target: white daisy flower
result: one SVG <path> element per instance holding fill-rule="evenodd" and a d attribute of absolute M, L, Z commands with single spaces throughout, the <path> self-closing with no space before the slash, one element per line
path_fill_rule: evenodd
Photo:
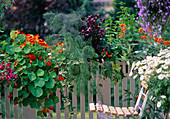
<path fill-rule="evenodd" d="M 167 53 L 163 50 L 161 50 L 160 53 L 161 55 Z"/>
<path fill-rule="evenodd" d="M 147 62 L 147 60 L 144 60 L 140 63 L 142 64 L 146 64 Z"/>
<path fill-rule="evenodd" d="M 140 78 L 141 82 L 145 77 L 144 75 L 141 75 Z"/>
<path fill-rule="evenodd" d="M 158 101 L 157 105 L 158 109 L 161 105 L 161 101 Z"/>
<path fill-rule="evenodd" d="M 149 61 L 151 62 L 148 62 L 148 66 L 152 66 L 153 65 L 153 61 Z"/>
<path fill-rule="evenodd" d="M 149 75 L 145 75 L 144 79 L 148 81 L 150 78 L 150 76 Z"/>
<path fill-rule="evenodd" d="M 169 78 L 170 76 L 170 74 L 166 73 L 165 76 L 167 78 Z"/>
<path fill-rule="evenodd" d="M 145 65 L 142 67 L 140 68 L 147 69 L 147 66 Z"/>
<path fill-rule="evenodd" d="M 164 99 L 165 98 L 167 97 L 164 95 L 159 96 Z"/>
<path fill-rule="evenodd" d="M 158 62 L 154 62 L 156 63 L 152 63 L 154 64 L 151 66 L 156 67 L 158 66 Z"/>
<path fill-rule="evenodd" d="M 168 66 L 164 64 L 164 65 L 161 66 L 165 69 L 168 69 Z"/>
<path fill-rule="evenodd" d="M 157 56 L 161 56 L 163 54 L 160 53 L 158 54 L 157 55 Z"/>
<path fill-rule="evenodd" d="M 152 56 L 147 56 L 146 58 L 147 60 L 151 60 L 152 58 Z"/>
<path fill-rule="evenodd" d="M 135 67 L 134 70 L 138 69 L 138 67 Z"/>
<path fill-rule="evenodd" d="M 161 61 L 160 59 L 159 64 L 164 63 L 166 62 L 162 60 Z"/>
<path fill-rule="evenodd" d="M 138 71 L 139 74 L 143 74 L 144 72 L 142 68 L 139 68 Z"/>
<path fill-rule="evenodd" d="M 132 78 L 135 79 L 136 79 L 138 75 L 137 74 Z"/>
<path fill-rule="evenodd" d="M 146 69 L 145 74 L 150 74 L 154 71 L 153 70 L 149 69 Z"/>
<path fill-rule="evenodd" d="M 136 64 L 137 68 L 140 64 L 140 61 L 139 60 Z"/>
<path fill-rule="evenodd" d="M 129 76 L 132 76 L 133 74 L 132 70 L 129 74 Z"/>
<path fill-rule="evenodd" d="M 164 63 L 165 61 L 165 64 L 170 65 L 170 59 L 165 59 Z"/>
<path fill-rule="evenodd" d="M 163 68 L 160 68 L 156 70 L 157 73 L 161 73 L 162 69 Z"/>
<path fill-rule="evenodd" d="M 162 75 L 161 73 L 158 77 L 158 79 L 162 80 L 164 77 L 163 73 Z"/>
<path fill-rule="evenodd" d="M 165 58 L 169 58 L 170 57 L 170 53 L 167 53 L 165 56 Z"/>

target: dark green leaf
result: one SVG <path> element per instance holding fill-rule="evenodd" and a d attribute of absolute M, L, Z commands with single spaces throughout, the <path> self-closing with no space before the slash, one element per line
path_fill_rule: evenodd
<path fill-rule="evenodd" d="M 11 55 L 13 55 L 15 52 L 15 46 L 11 45 L 10 45 L 6 47 L 6 52 Z"/>
<path fill-rule="evenodd" d="M 54 104 L 53 103 L 52 99 L 46 99 L 45 102 L 45 106 L 50 107 Z"/>

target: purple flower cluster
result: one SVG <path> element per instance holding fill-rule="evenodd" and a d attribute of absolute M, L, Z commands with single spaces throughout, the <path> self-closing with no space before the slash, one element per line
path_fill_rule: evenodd
<path fill-rule="evenodd" d="M 86 25 L 82 26 L 81 31 L 81 35 L 87 40 L 91 37 L 95 38 L 96 39 L 104 38 L 105 34 L 105 30 L 104 28 L 100 28 L 101 24 L 102 23 L 98 23 L 99 14 L 95 14 L 97 15 L 89 15 L 88 18 L 82 17 L 81 19 L 84 21 L 86 21 Z M 100 21 L 103 22 L 106 20 L 104 18 L 100 18 Z"/>
<path fill-rule="evenodd" d="M 17 74 L 13 74 L 14 71 L 11 69 L 11 63 L 7 63 L 7 64 L 3 61 L 4 62 L 0 63 L 0 71 L 1 69 L 0 73 L 0 77 L 1 81 L 6 80 L 7 80 L 8 84 L 9 83 L 11 79 L 17 79 Z"/>
<path fill-rule="evenodd" d="M 85 40 L 89 42 L 95 50 L 96 53 L 100 55 L 99 49 L 100 49 L 101 38 L 104 38 L 105 36 L 106 31 L 105 30 L 104 28 L 101 28 L 103 22 L 104 24 L 105 20 L 104 18 L 100 18 L 100 23 L 98 19 L 99 19 L 99 14 L 95 14 L 97 15 L 90 15 L 86 18 L 84 17 L 80 18 L 87 23 L 81 27 L 81 34 L 85 39 Z"/>
<path fill-rule="evenodd" d="M 163 25 L 166 25 L 167 19 L 169 19 L 170 15 L 170 1 L 168 0 L 134 0 L 137 2 L 137 6 L 134 7 L 138 7 L 140 10 L 138 14 L 139 17 L 141 21 L 138 21 L 139 24 L 143 27 L 146 32 L 149 28 L 153 30 L 154 28 L 157 31 L 162 28 Z M 157 32 L 154 34 L 157 35 Z M 159 33 L 161 33 L 160 31 Z"/>
<path fill-rule="evenodd" d="M 98 118 L 103 119 L 112 119 L 112 115 L 110 114 L 106 116 L 108 117 L 106 117 L 104 112 L 97 112 L 98 116 Z M 101 102 L 99 101 L 96 103 L 101 104 Z"/>

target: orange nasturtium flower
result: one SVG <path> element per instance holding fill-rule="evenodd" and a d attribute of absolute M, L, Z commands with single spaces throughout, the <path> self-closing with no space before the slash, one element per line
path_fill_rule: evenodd
<path fill-rule="evenodd" d="M 119 36 L 119 38 L 123 38 L 123 33 L 120 33 Z"/>
<path fill-rule="evenodd" d="M 19 30 L 14 33 L 17 34 L 21 33 L 21 31 Z"/>
<path fill-rule="evenodd" d="M 146 39 L 146 36 L 141 36 L 141 39 Z"/>
<path fill-rule="evenodd" d="M 158 38 L 154 38 L 154 41 L 157 42 L 158 40 Z"/>
<path fill-rule="evenodd" d="M 12 65 L 15 66 L 18 64 L 18 61 L 14 61 L 16 62 Z"/>
<path fill-rule="evenodd" d="M 139 32 L 140 34 L 143 30 L 141 27 L 139 30 Z"/>
<path fill-rule="evenodd" d="M 63 52 L 63 49 L 61 49 L 57 52 L 59 53 Z"/>
<path fill-rule="evenodd" d="M 32 44 L 35 44 L 35 40 L 33 35 L 29 34 L 27 35 L 26 36 L 26 41 L 29 41 L 31 45 Z"/>
<path fill-rule="evenodd" d="M 157 42 L 159 43 L 163 43 L 164 39 L 162 38 L 158 38 Z"/>
<path fill-rule="evenodd" d="M 25 47 L 26 43 L 24 43 L 19 46 L 20 47 L 22 48 Z"/>
<path fill-rule="evenodd" d="M 121 31 L 123 33 L 128 29 L 125 27 L 126 28 L 122 28 Z"/>
<path fill-rule="evenodd" d="M 61 43 L 59 41 L 58 43 L 53 46 L 57 46 Z"/>
<path fill-rule="evenodd" d="M 170 41 L 164 41 L 164 45 L 170 45 Z"/>
<path fill-rule="evenodd" d="M 121 28 L 125 26 L 125 24 L 121 24 L 120 27 Z"/>
<path fill-rule="evenodd" d="M 30 55 L 25 55 L 29 58 L 30 58 L 31 61 L 35 61 L 36 59 L 35 55 L 29 54 Z"/>

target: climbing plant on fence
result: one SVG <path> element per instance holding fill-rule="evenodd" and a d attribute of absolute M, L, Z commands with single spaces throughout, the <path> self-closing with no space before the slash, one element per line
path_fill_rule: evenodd
<path fill-rule="evenodd" d="M 53 104 L 58 103 L 59 99 L 55 94 L 57 88 L 62 88 L 62 83 L 60 83 L 64 80 L 64 76 L 62 74 L 58 74 L 59 71 L 58 68 L 59 63 L 63 61 L 64 59 L 63 53 L 62 53 L 64 49 L 64 45 L 60 44 L 52 51 L 49 46 L 44 40 L 39 38 L 40 36 L 38 35 L 34 36 L 31 34 L 26 34 L 16 30 L 17 31 L 14 30 L 10 32 L 10 37 L 9 41 L 5 42 L 3 45 L 4 58 L 0 65 L 1 67 L 1 73 L 0 71 L 1 79 L 0 84 L 3 85 L 10 87 L 13 89 L 15 88 L 18 89 L 18 97 L 15 97 L 14 101 L 14 105 L 18 104 L 20 102 L 25 106 L 26 106 L 30 105 L 32 109 L 33 108 L 39 109 L 38 113 L 37 111 L 38 116 L 46 116 L 49 112 L 49 110 L 54 110 Z M 53 55 L 54 57 L 54 53 L 58 60 L 54 60 Z M 11 98 L 12 96 L 12 91 L 8 97 Z"/>

